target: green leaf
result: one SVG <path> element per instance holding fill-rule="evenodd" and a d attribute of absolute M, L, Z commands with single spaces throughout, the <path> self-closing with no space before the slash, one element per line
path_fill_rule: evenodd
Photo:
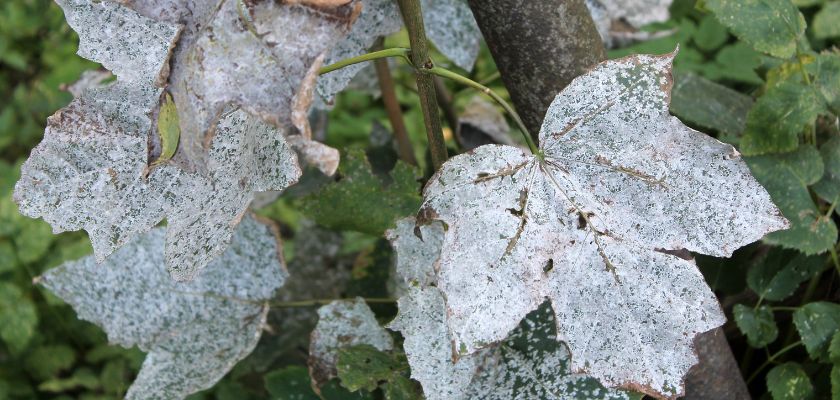
<path fill-rule="evenodd" d="M 692 73 L 674 74 L 674 84 L 670 107 L 671 112 L 682 120 L 691 122 L 703 127 L 713 129 L 719 132 L 730 135 L 737 135 L 744 131 L 747 115 L 754 101 L 748 96 L 724 86 Z"/>
<path fill-rule="evenodd" d="M 774 400 L 800 400 L 808 398 L 813 392 L 813 387 L 808 376 L 798 363 L 789 362 L 777 366 L 770 370 L 766 377 L 766 381 L 768 389 Z"/>
<path fill-rule="evenodd" d="M 60 393 L 80 388 L 92 390 L 99 388 L 100 384 L 98 377 L 89 369 L 83 368 L 74 372 L 71 377 L 62 379 L 52 379 L 42 383 L 37 387 L 41 391 L 56 393 Z"/>
<path fill-rule="evenodd" d="M 767 300 L 776 301 L 781 301 L 792 295 L 799 285 L 824 270 L 825 263 L 823 258 L 818 256 L 806 256 L 801 253 L 772 248 L 762 262 L 750 268 L 747 275 L 748 286 L 757 294 Z"/>
<path fill-rule="evenodd" d="M 337 370 L 342 386 L 352 391 L 363 390 L 372 391 L 378 387 L 379 382 L 391 380 L 393 376 L 402 366 L 392 356 L 369 345 L 363 344 L 340 349 L 338 355 Z"/>
<path fill-rule="evenodd" d="M 819 114 L 824 111 L 825 107 L 823 100 L 813 88 L 796 82 L 786 82 L 768 89 L 766 93 L 757 100 L 747 117 L 747 126 L 741 144 L 740 150 L 746 155 L 756 155 L 794 151 L 799 146 L 799 135 L 807 125 L 813 124 Z"/>
<path fill-rule="evenodd" d="M 35 306 L 30 299 L 24 296 L 20 289 L 8 282 L 0 282 L 0 336 L 5 342 L 12 353 L 19 353 L 26 348 L 35 331 L 38 320 Z"/>
<path fill-rule="evenodd" d="M 809 65 L 810 71 L 814 77 L 814 83 L 822 94 L 825 101 L 834 114 L 840 113 L 840 54 L 833 52 L 831 53 L 823 53 L 818 55 L 815 62 Z"/>
<path fill-rule="evenodd" d="M 157 132 L 159 136 L 161 150 L 159 156 L 151 165 L 158 165 L 171 159 L 174 155 L 177 149 L 180 137 L 180 130 L 178 112 L 176 105 L 170 93 L 165 93 L 162 105 L 161 104 L 157 122 Z"/>
<path fill-rule="evenodd" d="M 727 40 L 729 35 L 725 27 L 720 24 L 713 15 L 706 15 L 699 23 L 698 28 L 693 37 L 696 44 L 700 49 L 707 51 L 711 51 L 716 49 L 723 45 Z"/>
<path fill-rule="evenodd" d="M 824 200 L 830 204 L 832 204 L 836 201 L 840 200 L 840 138 L 833 137 L 820 147 L 820 152 L 824 165 L 824 173 L 821 179 L 813 187 L 814 192 Z"/>
<path fill-rule="evenodd" d="M 840 366 L 836 365 L 832 369 L 830 375 L 831 387 L 832 399 L 837 400 L 840 396 Z"/>
<path fill-rule="evenodd" d="M 803 35 L 806 25 L 804 17 L 790 0 L 705 0 L 705 6 L 714 13 L 720 22 L 729 28 L 740 39 L 750 44 L 757 50 L 781 58 L 791 57 L 795 53 L 797 40 Z"/>
<path fill-rule="evenodd" d="M 836 364 L 840 364 L 840 329 L 833 336 L 829 346 L 829 358 L 832 363 Z"/>
<path fill-rule="evenodd" d="M 48 346 L 39 346 L 26 356 L 25 363 L 26 370 L 38 380 L 45 380 L 54 376 L 60 372 L 68 369 L 74 364 L 76 357 L 75 351 L 67 345 L 50 345 Z"/>
<path fill-rule="evenodd" d="M 22 263 L 32 263 L 41 259 L 47 252 L 51 244 L 54 237 L 51 228 L 46 222 L 40 220 L 22 219 L 20 226 L 20 230 L 14 237 L 14 241 L 18 258 Z"/>
<path fill-rule="evenodd" d="M 383 385 L 383 389 L 386 400 L 417 400 L 424 399 L 418 386 L 414 382 L 402 375 L 397 375 Z"/>
<path fill-rule="evenodd" d="M 775 322 L 773 313 L 768 306 L 761 306 L 756 310 L 741 304 L 736 304 L 733 309 L 734 317 L 736 323 L 739 328 L 747 337 L 748 344 L 755 348 L 762 348 L 775 341 L 778 335 L 778 329 Z"/>
<path fill-rule="evenodd" d="M 830 38 L 840 36 L 840 7 L 840 2 L 834 1 L 830 2 L 827 2 L 822 8 L 814 17 L 812 24 L 813 33 L 816 38 L 821 39 Z"/>
<path fill-rule="evenodd" d="M 805 305 L 793 313 L 793 321 L 806 348 L 811 358 L 818 361 L 825 362 L 829 360 L 829 345 L 834 335 L 840 328 L 840 305 L 828 302 L 814 302 Z"/>
<path fill-rule="evenodd" d="M 300 366 L 289 366 L 285 368 L 269 372 L 264 376 L 265 386 L 272 399 L 293 400 L 320 400 L 311 387 L 308 369 Z"/>
<path fill-rule="evenodd" d="M 833 246 L 837 239 L 837 228 L 831 219 L 823 218 L 810 196 L 808 186 L 816 182 L 822 177 L 824 168 L 819 153 L 813 146 L 804 145 L 792 153 L 769 155 L 745 158 L 755 178 L 766 188 L 774 202 L 791 224 L 790 229 L 771 233 L 764 237 L 767 243 L 779 245 L 786 248 L 795 249 L 809 255 L 825 252 Z"/>
<path fill-rule="evenodd" d="M 16 268 L 17 264 L 17 258 L 14 246 L 8 241 L 4 239 L 0 239 L 0 273 L 12 271 Z"/>
<path fill-rule="evenodd" d="M 389 176 L 385 179 L 375 175 L 366 159 L 363 151 L 359 149 L 351 149 L 343 159 L 339 171 L 341 176 L 340 180 L 303 199 L 303 211 L 321 225 L 336 230 L 353 230 L 378 236 L 394 225 L 395 221 L 402 217 L 416 213 L 421 202 L 419 193 L 420 187 L 416 180 L 416 171 L 403 162 L 398 162 Z"/>

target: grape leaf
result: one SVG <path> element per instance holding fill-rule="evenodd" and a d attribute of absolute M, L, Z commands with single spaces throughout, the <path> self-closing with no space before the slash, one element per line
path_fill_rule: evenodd
<path fill-rule="evenodd" d="M 311 335 L 311 341 L 309 351 L 309 363 L 310 374 L 315 384 L 319 386 L 337 376 L 336 366 L 340 349 L 356 345 L 365 344 L 381 351 L 393 349 L 393 341 L 390 335 L 377 322 L 375 316 L 362 298 L 358 298 L 354 301 L 335 301 L 318 309 L 319 321 Z"/>
<path fill-rule="evenodd" d="M 813 386 L 808 375 L 798 363 L 789 362 L 776 366 L 767 373 L 766 380 L 768 389 L 772 396 L 773 400 L 798 400 L 810 398 L 813 392 Z"/>
<path fill-rule="evenodd" d="M 557 343 L 554 318 L 547 304 L 528 315 L 510 337 L 502 344 L 453 361 L 451 344 L 445 321 L 446 310 L 443 295 L 434 285 L 434 264 L 440 253 L 444 232 L 440 223 L 419 227 L 422 238 L 417 236 L 413 217 L 400 221 L 394 230 L 389 231 L 388 235 L 397 254 L 398 275 L 407 286 L 399 301 L 399 315 L 388 327 L 402 333 L 405 338 L 404 346 L 412 369 L 412 377 L 421 382 L 427 399 L 522 399 L 535 398 L 568 399 L 580 398 L 597 399 L 627 399 L 626 393 L 603 388 L 595 379 L 571 373 L 568 366 L 569 355 L 564 345 Z"/>
<path fill-rule="evenodd" d="M 585 3 L 601 37 L 607 47 L 619 47 L 636 40 L 645 40 L 655 36 L 637 29 L 655 22 L 663 22 L 669 19 L 669 8 L 673 0 L 586 0 Z"/>
<path fill-rule="evenodd" d="M 481 33 L 469 7 L 464 0 L 422 0 L 421 5 L 427 36 L 442 54 L 454 62 L 457 66 L 466 70 L 472 70 L 480 49 Z M 377 39 L 398 32 L 402 26 L 402 19 L 396 0 L 364 0 L 362 10 L 357 21 L 346 38 L 339 42 L 326 58 L 326 65 L 367 53 Z M 319 79 L 317 91 L 326 104 L 331 104 L 335 95 L 347 87 L 351 80 L 363 69 L 365 64 L 356 64 L 324 75 Z"/>
<path fill-rule="evenodd" d="M 764 189 L 756 182 L 734 148 L 688 128 L 668 113 L 673 55 L 631 57 L 602 63 L 570 84 L 552 103 L 540 133 L 540 156 L 531 155 L 513 147 L 489 145 L 450 159 L 426 186 L 420 221 L 439 220 L 448 226 L 438 271 L 438 284 L 446 299 L 448 325 L 456 348 L 463 356 L 506 338 L 524 316 L 550 298 L 557 318 L 558 338 L 570 345 L 572 371 L 585 371 L 607 385 L 625 387 L 661 396 L 677 396 L 683 391 L 682 377 L 697 360 L 691 346 L 695 335 L 721 325 L 724 319 L 717 301 L 693 263 L 672 254 L 683 249 L 718 256 L 728 256 L 738 248 L 788 225 Z"/>
<path fill-rule="evenodd" d="M 747 337 L 748 344 L 755 348 L 762 348 L 775 341 L 778 335 L 778 331 L 772 310 L 767 306 L 762 306 L 755 310 L 742 304 L 736 304 L 733 308 L 734 319 L 738 327 Z"/>
<path fill-rule="evenodd" d="M 480 97 L 476 96 L 471 99 L 469 103 L 464 107 L 464 111 L 458 117 L 459 126 L 456 132 L 456 138 L 464 151 L 468 151 L 485 144 L 497 144 L 516 145 L 510 135 L 510 128 L 505 117 L 495 105 Z"/>
<path fill-rule="evenodd" d="M 737 37 L 753 46 L 756 50 L 767 53 L 775 57 L 788 58 L 794 55 L 799 38 L 804 34 L 806 23 L 804 17 L 790 0 L 705 0 L 705 7 L 712 11 L 723 25 L 729 28 Z"/>
<path fill-rule="evenodd" d="M 793 321 L 806 348 L 811 359 L 823 362 L 829 362 L 829 346 L 833 336 L 840 328 L 840 305 L 833 303 L 823 301 L 806 304 L 793 313 Z"/>
<path fill-rule="evenodd" d="M 107 259 L 103 265 L 97 265 L 92 257 L 66 263 L 45 273 L 36 280 L 71 305 L 82 319 L 95 323 L 106 331 L 110 342 L 126 347 L 137 346 L 148 353 L 141 370 L 126 397 L 130 399 L 149 398 L 183 398 L 192 393 L 211 387 L 256 346 L 262 332 L 268 307 L 265 303 L 284 282 L 287 274 L 278 257 L 280 246 L 271 228 L 246 216 L 239 226 L 227 251 L 207 266 L 205 273 L 199 278 L 187 284 L 173 282 L 166 271 L 162 249 L 165 244 L 165 229 L 156 229 L 136 238 Z"/>
<path fill-rule="evenodd" d="M 379 236 L 399 218 L 416 212 L 421 201 L 415 169 L 400 160 L 389 175 L 383 178 L 374 174 L 363 150 L 359 149 L 350 149 L 340 167 L 340 180 L 304 198 L 302 211 L 323 226 L 338 230 L 353 230 Z"/>
<path fill-rule="evenodd" d="M 817 182 L 823 175 L 824 167 L 819 154 L 813 146 L 803 145 L 791 153 L 750 157 L 746 160 L 757 180 L 764 185 L 785 216 L 790 220 L 791 226 L 788 230 L 770 233 L 765 239 L 767 243 L 779 245 L 786 248 L 795 249 L 809 255 L 822 253 L 833 247 L 837 239 L 837 228 L 831 218 L 824 218 L 810 196 L 808 186 Z"/>

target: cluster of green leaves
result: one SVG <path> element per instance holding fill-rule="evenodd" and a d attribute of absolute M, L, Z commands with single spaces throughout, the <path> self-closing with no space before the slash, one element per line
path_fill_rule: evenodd
<path fill-rule="evenodd" d="M 755 1 L 729 0 L 687 0 L 674 2 L 671 21 L 648 28 L 655 32 L 674 30 L 672 34 L 611 53 L 611 57 L 640 52 L 665 52 L 680 44 L 680 53 L 675 62 L 675 84 L 671 112 L 699 128 L 739 147 L 757 180 L 762 183 L 791 225 L 791 229 L 769 234 L 761 244 L 740 249 L 730 261 L 699 256 L 698 261 L 711 286 L 718 291 L 724 304 L 734 304 L 731 311 L 735 326 L 744 336 L 743 350 L 739 348 L 743 372 L 754 394 L 766 390 L 773 399 L 839 398 L 840 394 L 840 371 L 828 348 L 840 330 L 840 305 L 832 301 L 840 267 L 836 254 L 838 237 L 836 207 L 840 194 L 840 132 L 837 125 L 840 106 L 840 53 L 836 47 L 840 40 L 840 2 L 820 0 L 777 0 Z"/>

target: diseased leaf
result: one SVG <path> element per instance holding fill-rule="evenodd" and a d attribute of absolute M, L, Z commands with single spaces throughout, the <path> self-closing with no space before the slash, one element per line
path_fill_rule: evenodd
<path fill-rule="evenodd" d="M 655 22 L 665 22 L 669 17 L 669 8 L 673 0 L 586 0 L 586 5 L 602 39 L 607 47 L 620 47 L 634 41 L 648 39 L 651 35 L 637 29 Z"/>
<path fill-rule="evenodd" d="M 721 23 L 730 29 L 738 38 L 750 44 L 757 50 L 781 58 L 789 58 L 795 53 L 797 42 L 804 33 L 806 25 L 804 17 L 790 0 L 705 0 L 705 7 L 712 11 Z"/>
<path fill-rule="evenodd" d="M 778 329 L 775 322 L 772 310 L 767 306 L 762 306 L 757 309 L 754 309 L 741 304 L 736 304 L 733 309 L 734 319 L 740 330 L 746 335 L 749 345 L 755 348 L 762 348 L 775 341 L 778 336 Z"/>
<path fill-rule="evenodd" d="M 472 98 L 465 108 L 462 114 L 458 116 L 459 128 L 456 133 L 456 138 L 464 151 L 468 151 L 485 144 L 497 144 L 516 145 L 510 135 L 510 127 L 507 122 L 504 115 L 497 109 L 495 105 L 477 96 Z"/>
<path fill-rule="evenodd" d="M 766 379 L 768 389 L 772 396 L 773 400 L 799 400 L 809 398 L 813 392 L 813 387 L 809 377 L 799 364 L 788 362 L 775 367 L 768 372 Z"/>
<path fill-rule="evenodd" d="M 451 343 L 445 320 L 446 310 L 442 293 L 434 285 L 434 265 L 440 253 L 444 233 L 440 223 L 419 227 L 422 237 L 417 237 L 413 219 L 403 219 L 388 235 L 397 253 L 398 274 L 406 286 L 399 302 L 400 313 L 388 328 L 400 331 L 405 338 L 404 347 L 412 369 L 412 377 L 423 385 L 426 398 L 431 400 L 442 399 L 451 400 L 480 398 L 486 400 L 546 398 L 557 399 L 627 399 L 624 393 L 603 388 L 594 378 L 572 374 L 568 367 L 569 355 L 564 345 L 557 341 L 554 318 L 547 304 L 528 315 L 510 337 L 500 345 L 453 360 Z"/>
<path fill-rule="evenodd" d="M 815 88 L 794 82 L 785 82 L 777 86 L 769 88 L 767 92 L 757 100 L 747 116 L 746 130 L 742 139 L 740 149 L 747 155 L 758 155 L 772 153 L 781 153 L 796 150 L 799 145 L 799 135 L 807 125 L 812 125 L 820 113 L 824 112 L 825 107 Z"/>
<path fill-rule="evenodd" d="M 800 253 L 781 250 L 773 247 L 765 258 L 763 262 L 753 266 L 749 270 L 747 276 L 747 283 L 754 292 L 764 299 L 772 301 L 782 301 L 792 295 L 801 284 L 824 270 L 824 258 L 816 256 L 806 256 Z"/>
<path fill-rule="evenodd" d="M 808 186 L 817 182 L 823 175 L 823 164 L 819 154 L 813 146 L 803 145 L 791 153 L 750 157 L 746 160 L 757 180 L 764 186 L 791 224 L 790 229 L 784 231 L 771 233 L 765 237 L 765 242 L 800 251 L 807 255 L 818 254 L 826 251 L 834 245 L 837 239 L 837 229 L 831 218 L 824 218 L 810 196 Z"/>
<path fill-rule="evenodd" d="M 393 341 L 390 335 L 377 322 L 375 316 L 362 298 L 358 298 L 354 301 L 335 301 L 318 309 L 319 320 L 315 329 L 312 333 L 309 351 L 309 369 L 314 383 L 319 386 L 337 376 L 337 363 L 339 359 L 339 351 L 344 348 L 364 344 L 381 351 L 393 349 Z M 354 391 L 359 388 L 349 388 Z"/>
<path fill-rule="evenodd" d="M 694 336 L 723 324 L 721 309 L 694 263 L 671 254 L 683 249 L 723 257 L 775 230 L 786 228 L 787 223 L 732 147 L 690 129 L 668 114 L 673 54 L 662 56 L 635 56 L 603 63 L 570 84 L 551 105 L 540 133 L 541 158 L 512 147 L 489 145 L 450 159 L 426 186 L 421 216 L 426 220 L 441 220 L 447 227 L 436 283 L 446 297 L 447 322 L 455 348 L 464 356 L 505 339 L 524 316 L 550 298 L 557 317 L 558 339 L 570 345 L 572 371 L 584 371 L 610 386 L 632 387 L 654 395 L 673 397 L 681 395 L 683 376 L 697 360 L 691 346 Z"/>
<path fill-rule="evenodd" d="M 99 262 L 118 248 L 164 219 L 168 220 L 166 249 L 168 266 L 175 279 L 190 280 L 211 260 L 225 249 L 236 224 L 242 217 L 255 192 L 285 189 L 301 176 L 296 157 L 281 133 L 241 111 L 228 112 L 220 120 L 208 154 L 211 171 L 208 175 L 186 171 L 174 163 L 164 163 L 147 173 L 146 136 L 152 122 L 144 115 L 157 104 L 158 90 L 138 88 L 118 82 L 113 85 L 88 91 L 49 119 L 44 140 L 35 148 L 22 168 L 22 176 L 15 189 L 15 199 L 24 215 L 43 218 L 52 225 L 55 232 L 84 229 L 88 232 Z"/>
<path fill-rule="evenodd" d="M 136 379 L 126 395 L 128 399 L 155 398 L 183 398 L 192 393 L 211 387 L 256 346 L 262 332 L 268 307 L 266 302 L 285 281 L 287 273 L 278 258 L 279 244 L 271 229 L 247 216 L 237 229 L 229 249 L 209 265 L 201 277 L 187 284 L 173 283 L 165 269 L 163 251 L 165 230 L 156 229 L 133 240 L 99 266 L 92 257 L 63 264 L 40 277 L 39 282 L 75 308 L 79 318 L 93 322 L 104 329 L 111 343 L 127 347 L 137 346 L 148 354 Z"/>
<path fill-rule="evenodd" d="M 828 302 L 814 302 L 803 306 L 793 313 L 793 321 L 806 348 L 811 358 L 811 359 L 826 363 L 829 359 L 829 345 L 834 335 L 840 328 L 840 305 Z"/>
<path fill-rule="evenodd" d="M 416 172 L 414 168 L 400 161 L 385 179 L 374 174 L 363 150 L 359 149 L 350 149 L 339 170 L 341 176 L 340 180 L 304 198 L 302 211 L 321 225 L 335 230 L 350 230 L 379 235 L 392 226 L 398 218 L 415 213 L 422 200 L 419 194 L 419 186 L 415 176 Z M 377 206 L 370 207 L 371 203 Z"/>
<path fill-rule="evenodd" d="M 671 112 L 682 119 L 706 128 L 714 129 L 722 134 L 733 136 L 739 135 L 745 130 L 747 115 L 754 101 L 748 96 L 741 93 L 692 73 L 674 74 L 674 84 L 670 108 Z"/>
<path fill-rule="evenodd" d="M 472 70 L 480 49 L 481 33 L 469 7 L 464 0 L 422 0 L 421 5 L 427 36 L 442 54 L 454 62 L 457 66 L 466 70 Z M 403 25 L 400 11 L 395 0 L 364 0 L 362 9 L 358 19 L 347 36 L 336 45 L 326 58 L 326 65 L 367 53 L 377 39 L 398 32 Z M 326 104 L 331 104 L 335 95 L 346 88 L 352 79 L 363 69 L 365 64 L 356 64 L 327 74 L 319 79 L 317 91 Z"/>

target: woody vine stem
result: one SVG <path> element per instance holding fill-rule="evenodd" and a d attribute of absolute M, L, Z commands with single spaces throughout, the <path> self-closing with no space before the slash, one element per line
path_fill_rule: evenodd
<path fill-rule="evenodd" d="M 411 49 L 405 48 L 392 48 L 376 51 L 340 61 L 324 67 L 318 72 L 323 75 L 354 64 L 387 58 L 401 58 L 415 69 L 417 84 L 433 165 L 436 171 L 445 162 L 448 157 L 441 126 L 434 86 L 432 75 L 452 80 L 481 92 L 496 101 L 511 117 L 521 132 L 531 152 L 539 157 L 539 151 L 523 121 L 514 108 L 497 93 L 484 85 L 447 69 L 435 65 L 433 61 L 429 56 L 419 3 L 417 0 L 399 0 L 400 5 L 411 42 Z"/>

